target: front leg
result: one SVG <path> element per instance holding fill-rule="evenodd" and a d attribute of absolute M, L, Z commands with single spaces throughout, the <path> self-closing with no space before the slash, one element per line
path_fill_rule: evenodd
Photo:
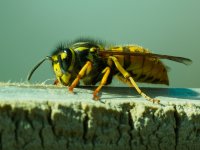
<path fill-rule="evenodd" d="M 92 67 L 92 62 L 88 61 L 86 63 L 79 72 L 76 78 L 72 83 L 69 88 L 69 91 L 72 92 L 73 92 L 73 90 L 77 85 L 82 77 L 86 74 L 87 74 L 91 71 Z"/>
<path fill-rule="evenodd" d="M 102 74 L 104 74 L 101 80 L 100 84 L 95 90 L 93 94 L 93 100 L 99 100 L 99 98 L 98 94 L 101 89 L 106 83 L 111 70 L 110 67 L 106 67 L 102 72 Z"/>

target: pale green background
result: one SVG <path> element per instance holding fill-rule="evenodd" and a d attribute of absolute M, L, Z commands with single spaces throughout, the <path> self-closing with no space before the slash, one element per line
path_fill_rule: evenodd
<path fill-rule="evenodd" d="M 187 66 L 177 63 L 166 61 L 165 62 L 171 69 L 169 73 L 170 81 L 172 87 L 200 87 L 199 71 L 200 61 L 199 62 L 200 40 L 200 1 L 196 0 L 150 0 L 152 1 L 144 0 L 112 0 L 103 0 L 99 1 L 91 0 L 57 0 L 53 1 L 47 0 L 0 0 L 0 81 L 24 81 L 28 73 L 37 62 L 51 53 L 55 46 L 62 42 L 74 39 L 81 36 L 87 36 L 105 40 L 109 42 L 121 44 L 137 44 L 150 49 L 156 53 L 188 57 L 193 60 L 192 66 Z M 35 73 L 32 79 L 33 82 L 42 82 L 48 79 L 53 79 L 54 75 L 49 62 L 45 62 Z"/>

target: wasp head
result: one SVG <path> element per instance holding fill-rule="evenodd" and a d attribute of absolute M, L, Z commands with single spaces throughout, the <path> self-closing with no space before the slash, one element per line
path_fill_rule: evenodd
<path fill-rule="evenodd" d="M 68 85 L 71 77 L 71 72 L 73 69 L 75 58 L 74 53 L 69 49 L 65 49 L 63 50 L 57 51 L 57 53 L 55 53 L 51 56 L 48 56 L 46 57 L 35 66 L 31 71 L 28 76 L 28 80 L 30 80 L 32 76 L 35 71 L 43 62 L 47 60 L 51 60 L 53 69 L 57 79 L 58 79 L 58 81 L 65 85 Z"/>
<path fill-rule="evenodd" d="M 73 53 L 72 55 L 72 51 L 70 49 L 66 49 L 61 51 L 57 54 L 55 54 L 51 57 L 52 59 L 52 64 L 54 72 L 59 82 L 60 82 L 65 85 L 68 85 L 71 77 L 71 73 L 73 69 L 74 63 L 74 58 L 75 60 Z"/>

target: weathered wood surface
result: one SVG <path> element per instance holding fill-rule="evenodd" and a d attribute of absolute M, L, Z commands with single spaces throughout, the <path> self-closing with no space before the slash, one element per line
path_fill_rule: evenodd
<path fill-rule="evenodd" d="M 161 104 L 153 104 L 141 98 L 132 88 L 104 87 L 101 102 L 92 101 L 92 93 L 93 87 L 84 87 L 75 89 L 75 94 L 69 93 L 66 87 L 61 87 L 42 85 L 35 85 L 14 83 L 0 83 L 0 149 L 4 150 L 15 149 L 24 149 L 28 150 L 37 149 L 88 149 L 150 149 L 200 149 L 200 100 L 199 89 L 173 88 L 142 88 L 146 93 L 161 100 Z"/>

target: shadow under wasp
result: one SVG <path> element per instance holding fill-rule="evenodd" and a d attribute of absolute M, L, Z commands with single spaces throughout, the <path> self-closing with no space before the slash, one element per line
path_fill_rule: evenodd
<path fill-rule="evenodd" d="M 81 79 L 85 85 L 94 85 L 100 82 L 98 86 L 93 93 L 93 100 L 100 100 L 98 94 L 102 87 L 111 83 L 114 76 L 121 81 L 135 88 L 137 92 L 147 100 L 153 102 L 158 102 L 159 104 L 160 100 L 152 98 L 143 93 L 136 83 L 137 82 L 149 83 L 156 84 L 164 84 L 169 85 L 167 69 L 160 59 L 166 59 L 178 62 L 187 65 L 193 63 L 190 59 L 182 57 L 164 55 L 152 53 L 148 50 L 142 47 L 137 45 L 109 46 L 106 47 L 102 42 L 89 39 L 79 39 L 72 42 L 65 46 L 63 45 L 59 46 L 52 54 L 51 56 L 47 56 L 41 61 L 33 68 L 28 76 L 28 80 L 30 80 L 34 72 L 44 61 L 49 60 L 52 62 L 52 66 L 56 77 L 54 84 L 62 84 L 69 87 L 69 91 L 73 92 L 73 90 L 78 84 Z"/>

